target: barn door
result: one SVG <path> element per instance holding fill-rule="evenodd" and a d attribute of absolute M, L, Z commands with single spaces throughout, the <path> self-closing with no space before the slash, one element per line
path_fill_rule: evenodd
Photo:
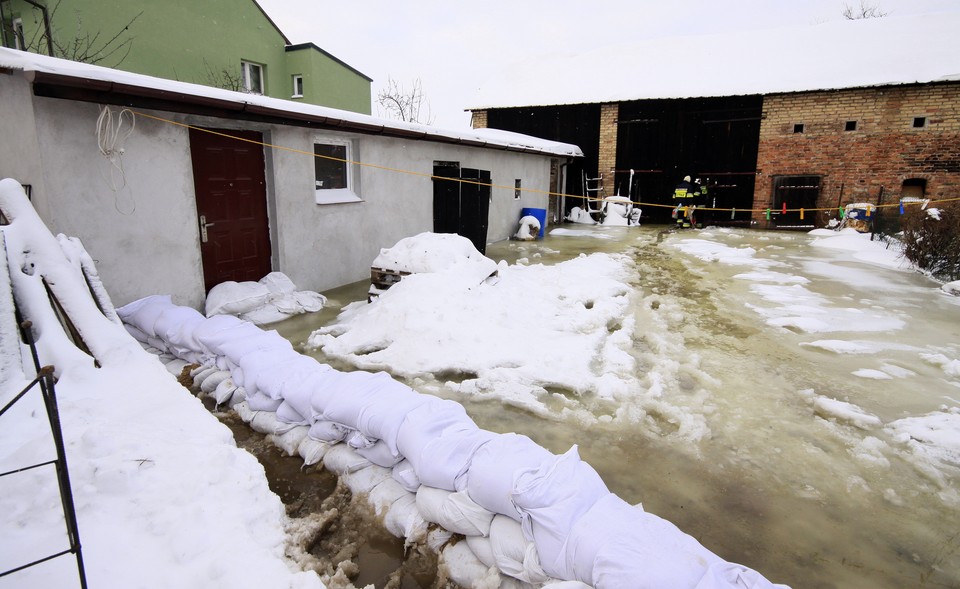
<path fill-rule="evenodd" d="M 433 181 L 434 219 L 434 233 L 458 233 L 459 229 L 460 205 L 460 184 L 457 180 L 460 176 L 459 162 L 435 162 L 433 172 L 435 177 Z M 446 180 L 442 178 L 450 178 L 453 180 Z"/>
<path fill-rule="evenodd" d="M 434 233 L 455 233 L 468 238 L 481 253 L 485 253 L 487 235 L 491 176 L 489 171 L 474 169 L 461 169 L 458 162 L 434 162 L 434 182 L 433 186 L 434 208 Z M 458 180 L 468 180 L 463 183 Z"/>
<path fill-rule="evenodd" d="M 271 256 L 265 180 L 265 162 L 260 132 L 228 130 L 218 130 L 225 134 L 258 142 L 250 143 L 190 128 L 190 139 L 199 226 L 204 281 L 206 291 L 224 281 L 257 281 L 271 271 Z"/>
<path fill-rule="evenodd" d="M 809 211 L 816 208 L 820 193 L 820 176 L 807 175 L 809 176 L 783 176 L 775 177 L 771 213 L 778 228 L 805 227 L 814 226 L 814 215 Z M 806 209 L 806 213 L 801 220 L 801 209 Z M 784 208 L 788 209 L 787 213 L 782 213 Z"/>

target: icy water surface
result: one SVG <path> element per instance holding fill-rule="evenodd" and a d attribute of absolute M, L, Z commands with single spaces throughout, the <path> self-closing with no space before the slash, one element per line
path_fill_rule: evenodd
<path fill-rule="evenodd" d="M 929 357 L 960 358 L 960 300 L 942 295 L 936 283 L 920 275 L 854 261 L 849 254 L 813 246 L 808 234 L 735 230 L 669 232 L 659 227 L 578 229 L 588 235 L 549 236 L 540 242 L 505 242 L 488 247 L 488 258 L 549 264 L 594 251 L 624 252 L 636 258 L 633 353 L 637 365 L 639 404 L 633 420 L 604 421 L 537 415 L 490 400 L 478 401 L 450 392 L 442 381 L 421 378 L 409 384 L 422 391 L 458 399 L 480 426 L 498 432 L 520 431 L 558 454 L 579 443 L 581 455 L 599 471 L 613 492 L 671 521 L 722 557 L 757 569 L 773 581 L 799 588 L 960 587 L 960 503 L 956 463 L 920 461 L 885 424 L 960 404 L 960 390 Z M 323 314 L 296 318 L 273 327 L 300 345 L 312 331 L 334 319 L 338 306 L 365 298 L 366 283 L 327 293 L 333 304 Z M 756 250 L 749 265 L 702 260 L 691 254 L 690 240 L 702 240 L 714 247 Z M 826 410 L 822 400 L 845 401 L 871 417 L 860 421 Z M 572 400 L 599 414 L 610 410 L 587 400 Z"/>

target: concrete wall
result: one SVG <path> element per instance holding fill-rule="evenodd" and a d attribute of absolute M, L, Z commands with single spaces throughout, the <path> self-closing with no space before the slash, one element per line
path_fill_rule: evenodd
<path fill-rule="evenodd" d="M 754 200 L 754 209 L 764 209 L 771 204 L 774 177 L 781 175 L 821 175 L 822 179 L 819 208 L 837 207 L 842 187 L 842 204 L 857 202 L 876 203 L 883 187 L 883 203 L 897 202 L 904 179 L 919 178 L 927 181 L 926 196 L 935 199 L 957 197 L 960 193 L 960 84 L 951 83 L 883 88 L 773 95 L 765 96 L 757 166 L 758 172 Z M 920 129 L 913 126 L 914 117 L 926 117 L 926 125 Z M 845 131 L 847 121 L 856 121 L 856 130 Z M 795 125 L 803 125 L 802 133 L 795 132 Z"/>
<path fill-rule="evenodd" d="M 0 94 L 5 106 L 0 112 L 0 129 L 5 137 L 18 137 L 22 146 L 7 140 L 0 142 L 0 175 L 34 184 L 34 205 L 53 232 L 79 237 L 98 264 L 100 275 L 118 306 L 150 294 L 172 294 L 176 303 L 202 309 L 204 297 L 197 216 L 187 128 L 138 117 L 133 132 L 115 145 L 124 152 L 109 159 L 99 151 L 95 127 L 100 113 L 98 105 L 30 96 L 28 82 L 20 75 L 0 76 Z M 380 166 L 412 171 L 420 176 L 361 166 L 357 171 L 360 202 L 319 205 L 315 201 L 313 157 L 279 149 L 266 152 L 267 193 L 272 239 L 273 269 L 287 273 L 300 288 L 322 291 L 369 277 L 369 267 L 381 248 L 391 246 L 402 238 L 433 229 L 432 169 L 434 160 L 459 161 L 461 166 L 491 170 L 493 183 L 505 186 L 491 191 L 488 242 L 506 239 L 517 230 L 521 207 L 547 208 L 547 195 L 526 193 L 514 200 L 514 179 L 521 179 L 523 187 L 546 191 L 549 187 L 550 157 L 499 150 L 189 116 L 146 111 L 176 121 L 199 125 L 262 131 L 267 142 L 312 153 L 312 143 L 321 136 L 352 139 L 355 159 Z M 120 109 L 112 107 L 115 125 Z M 123 132 L 131 122 L 124 116 Z"/>

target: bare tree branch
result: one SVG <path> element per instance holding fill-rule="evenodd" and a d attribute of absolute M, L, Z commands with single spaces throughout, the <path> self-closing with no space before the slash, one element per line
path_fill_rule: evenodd
<path fill-rule="evenodd" d="M 842 15 L 849 20 L 855 20 L 886 17 L 888 13 L 882 10 L 879 6 L 867 3 L 866 0 L 860 0 L 859 7 L 854 7 L 845 3 Z"/>
<path fill-rule="evenodd" d="M 378 115 L 408 122 L 414 122 L 426 124 L 432 124 L 434 118 L 430 109 L 430 105 L 423 93 L 420 78 L 415 79 L 411 89 L 407 91 L 404 86 L 389 76 L 386 87 L 379 92 L 377 97 Z"/>

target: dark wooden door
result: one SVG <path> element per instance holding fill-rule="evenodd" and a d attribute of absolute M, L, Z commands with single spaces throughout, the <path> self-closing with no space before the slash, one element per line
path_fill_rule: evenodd
<path fill-rule="evenodd" d="M 809 209 L 816 208 L 820 193 L 820 176 L 779 176 L 774 179 L 774 187 L 771 211 L 771 215 L 777 227 L 783 228 L 790 227 L 806 227 L 814 225 L 815 216 Z M 800 209 L 808 209 L 804 215 L 804 219 L 800 219 Z M 789 209 L 787 213 L 782 212 L 784 208 Z"/>
<path fill-rule="evenodd" d="M 489 170 L 461 169 L 461 179 L 468 181 L 461 183 L 460 192 L 460 211 L 459 234 L 470 239 L 480 253 L 485 253 L 485 249 L 488 229 L 488 220 L 491 176 Z"/>
<path fill-rule="evenodd" d="M 460 212 L 460 184 L 457 180 L 460 176 L 459 162 L 434 162 L 433 174 L 435 177 L 433 181 L 433 215 L 434 224 L 433 232 L 438 233 L 458 233 Z M 443 178 L 450 178 L 453 180 L 447 180 Z"/>
<path fill-rule="evenodd" d="M 271 271 L 271 252 L 266 198 L 264 153 L 261 145 L 190 129 L 190 138 L 197 207 L 200 224 L 202 264 L 206 291 L 224 281 L 257 281 Z M 228 135 L 261 142 L 263 137 L 259 132 L 228 130 L 217 130 Z"/>

